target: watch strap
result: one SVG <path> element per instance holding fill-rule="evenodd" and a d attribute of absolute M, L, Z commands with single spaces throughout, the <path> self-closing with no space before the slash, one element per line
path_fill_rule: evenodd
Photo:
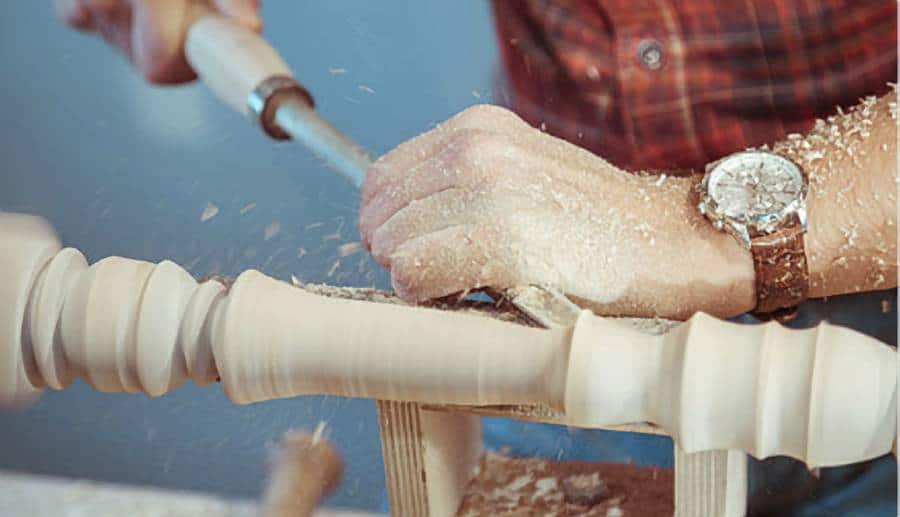
<path fill-rule="evenodd" d="M 794 224 L 773 233 L 759 236 L 751 239 L 751 251 L 754 263 L 757 304 L 754 313 L 765 314 L 797 306 L 807 298 L 809 286 L 809 276 L 804 244 L 804 228 L 799 224 Z"/>

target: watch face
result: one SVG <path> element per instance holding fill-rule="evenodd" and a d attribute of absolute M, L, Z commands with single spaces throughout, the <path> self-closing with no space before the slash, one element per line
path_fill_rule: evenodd
<path fill-rule="evenodd" d="M 708 197 L 716 204 L 716 210 L 720 215 L 746 223 L 761 225 L 778 221 L 788 212 L 796 208 L 805 199 L 805 180 L 799 168 L 789 160 L 773 153 L 758 151 L 749 151 L 732 155 L 719 162 L 710 173 L 707 182 Z"/>

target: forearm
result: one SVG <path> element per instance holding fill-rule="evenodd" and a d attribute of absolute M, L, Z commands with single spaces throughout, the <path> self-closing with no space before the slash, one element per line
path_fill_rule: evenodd
<path fill-rule="evenodd" d="M 360 225 L 363 241 L 380 263 L 391 269 L 394 288 L 407 299 L 424 300 L 487 286 L 498 288 L 528 284 L 546 285 L 560 290 L 603 314 L 685 318 L 700 310 L 723 318 L 752 310 L 756 305 L 755 276 L 751 252 L 728 233 L 717 230 L 697 209 L 699 177 L 668 177 L 630 174 L 569 143 L 535 130 L 505 109 L 475 106 L 380 158 L 369 173 L 361 202 Z M 812 279 L 811 297 L 896 286 L 896 211 L 896 127 L 885 99 L 820 125 L 808 135 L 789 138 L 775 147 L 798 162 L 810 177 L 806 247 Z"/>
<path fill-rule="evenodd" d="M 625 234 L 610 239 L 618 244 L 610 249 L 598 250 L 601 262 L 613 261 L 634 275 L 618 274 L 614 278 L 631 278 L 616 298 L 603 300 L 593 297 L 579 302 L 602 314 L 686 319 L 699 310 L 722 318 L 750 311 L 755 304 L 753 263 L 749 253 L 729 234 L 716 230 L 697 209 L 699 176 L 688 177 L 638 176 L 620 172 L 621 181 L 631 183 L 626 187 L 610 188 L 626 207 L 627 219 Z M 608 284 L 610 275 L 599 264 L 596 270 Z M 600 205 L 607 206 L 613 200 L 606 200 Z"/>
<path fill-rule="evenodd" d="M 805 242 L 810 276 L 810 297 L 817 297 L 897 287 L 897 203 L 897 140 L 896 95 L 893 91 L 880 99 L 870 98 L 847 112 L 819 122 L 811 132 L 803 136 L 794 136 L 776 144 L 773 149 L 799 163 L 809 176 L 808 215 L 808 231 Z"/>
<path fill-rule="evenodd" d="M 854 292 L 888 288 L 897 286 L 896 240 L 897 130 L 893 93 L 878 100 L 870 99 L 853 109 L 820 122 L 807 135 L 794 135 L 774 145 L 773 150 L 797 162 L 809 177 L 808 208 L 808 231 L 805 242 L 810 278 L 809 296 L 814 298 Z M 629 294 L 610 304 L 591 304 L 607 313 L 686 317 L 696 310 L 720 316 L 733 316 L 753 309 L 756 301 L 753 265 L 750 252 L 729 235 L 716 230 L 696 209 L 695 187 L 700 178 L 690 178 L 669 178 L 663 182 L 670 187 L 653 189 L 648 178 L 637 178 L 637 191 L 650 194 L 631 201 L 634 206 L 647 205 L 646 217 L 657 233 L 666 236 L 655 241 L 671 256 L 667 261 L 654 250 L 631 258 L 636 266 L 647 269 L 629 289 Z"/>

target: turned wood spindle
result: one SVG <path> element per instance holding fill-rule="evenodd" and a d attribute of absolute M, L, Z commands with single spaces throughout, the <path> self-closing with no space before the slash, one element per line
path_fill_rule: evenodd
<path fill-rule="evenodd" d="M 564 413 L 568 424 L 589 428 L 648 421 L 663 427 L 685 451 L 741 450 L 761 458 L 782 453 L 806 461 L 810 467 L 838 465 L 869 459 L 889 452 L 896 433 L 896 351 L 858 332 L 824 323 L 810 330 L 790 330 L 775 323 L 753 326 L 726 323 L 701 313 L 661 335 L 649 335 L 617 320 L 582 312 L 574 327 L 554 329 L 533 328 L 472 314 L 320 296 L 251 270 L 240 274 L 228 291 L 216 281 L 198 283 L 177 265 L 111 257 L 89 266 L 77 250 L 63 249 L 48 225 L 28 216 L 0 213 L 0 362 L 7 370 L 0 391 L 7 400 L 45 385 L 59 390 L 79 376 L 101 391 L 143 392 L 158 397 L 189 379 L 204 385 L 219 376 L 229 397 L 237 403 L 315 394 L 454 405 L 542 405 Z"/>

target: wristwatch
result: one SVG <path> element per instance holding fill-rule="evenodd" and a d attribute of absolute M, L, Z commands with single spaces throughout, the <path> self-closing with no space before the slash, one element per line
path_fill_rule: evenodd
<path fill-rule="evenodd" d="M 729 232 L 752 253 L 754 265 L 757 303 L 754 312 L 758 315 L 771 315 L 792 309 L 807 298 L 809 277 L 803 237 L 807 231 L 806 198 L 808 187 L 807 179 L 801 168 L 791 160 L 773 152 L 752 150 L 732 154 L 708 165 L 700 186 L 701 198 L 698 207 L 717 229 Z"/>

